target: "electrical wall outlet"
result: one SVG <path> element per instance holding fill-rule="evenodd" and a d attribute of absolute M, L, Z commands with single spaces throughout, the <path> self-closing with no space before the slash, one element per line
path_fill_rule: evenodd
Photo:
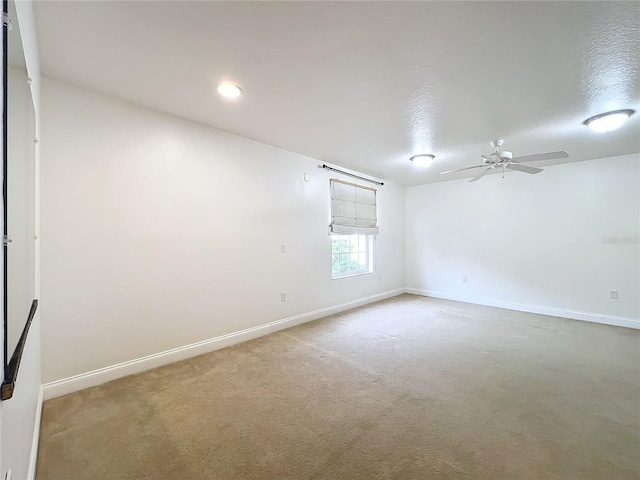
<path fill-rule="evenodd" d="M 285 243 L 282 243 L 281 246 L 281 253 L 285 254 L 286 252 L 287 254 L 287 247 Z"/>
<path fill-rule="evenodd" d="M 285 302 L 286 300 L 286 292 L 282 291 L 284 292 L 281 292 L 281 302 Z"/>
<path fill-rule="evenodd" d="M 468 283 L 468 278 L 467 276 L 463 276 L 462 278 L 462 282 L 464 283 Z"/>
<path fill-rule="evenodd" d="M 618 299 L 618 291 L 616 290 L 610 290 L 610 299 Z"/>

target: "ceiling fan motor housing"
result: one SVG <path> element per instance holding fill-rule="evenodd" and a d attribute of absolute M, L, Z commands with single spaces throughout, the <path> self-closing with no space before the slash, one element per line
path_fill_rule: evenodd
<path fill-rule="evenodd" d="M 506 160 L 510 161 L 513 157 L 513 155 L 511 151 L 502 151 L 497 154 L 497 156 L 502 160 Z"/>
<path fill-rule="evenodd" d="M 488 155 L 483 155 L 483 163 L 486 165 L 492 165 L 504 163 L 510 163 L 513 156 L 512 151 L 501 151 Z"/>

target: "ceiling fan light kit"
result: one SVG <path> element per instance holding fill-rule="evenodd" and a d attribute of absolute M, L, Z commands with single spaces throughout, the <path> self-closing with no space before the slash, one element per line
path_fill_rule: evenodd
<path fill-rule="evenodd" d="M 599 133 L 606 133 L 617 129 L 621 127 L 635 111 L 630 109 L 624 109 L 604 113 L 593 116 L 584 121 L 584 125 L 588 126 L 592 130 Z"/>
<path fill-rule="evenodd" d="M 477 168 L 485 168 L 481 172 L 472 178 L 469 182 L 475 182 L 497 167 L 502 168 L 503 178 L 506 169 L 514 170 L 530 174 L 535 174 L 539 173 L 544 169 L 523 164 L 520 162 L 526 162 L 548 160 L 563 158 L 567 158 L 570 154 L 565 151 L 560 151 L 514 157 L 512 151 L 501 151 L 504 140 L 497 140 L 490 143 L 496 150 L 493 154 L 481 155 L 483 160 L 482 164 L 455 170 L 440 172 L 444 174 L 454 173 Z"/>

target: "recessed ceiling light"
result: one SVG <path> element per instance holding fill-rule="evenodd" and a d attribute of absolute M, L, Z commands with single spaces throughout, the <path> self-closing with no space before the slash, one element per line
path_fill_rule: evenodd
<path fill-rule="evenodd" d="M 589 118 L 590 119 L 585 120 L 584 124 L 594 131 L 599 133 L 603 133 L 615 130 L 621 127 L 625 122 L 634 112 L 634 110 L 628 109 L 620 110 L 603 113 Z"/>
<path fill-rule="evenodd" d="M 435 157 L 434 155 L 430 154 L 419 154 L 411 157 L 410 159 L 414 164 L 415 165 L 419 167 L 429 167 L 432 163 Z"/>
<path fill-rule="evenodd" d="M 239 97 L 242 93 L 242 91 L 238 85 L 232 83 L 226 82 L 218 84 L 217 89 L 218 93 L 225 97 L 230 98 L 235 98 Z"/>

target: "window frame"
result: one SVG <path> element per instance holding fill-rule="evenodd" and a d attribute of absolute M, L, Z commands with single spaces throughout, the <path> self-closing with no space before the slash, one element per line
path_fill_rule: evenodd
<path fill-rule="evenodd" d="M 331 279 L 333 280 L 350 277 L 370 274 L 374 272 L 375 268 L 375 242 L 376 235 L 366 234 L 331 234 Z M 363 254 L 366 255 L 366 262 L 367 268 L 358 270 L 354 269 L 350 269 L 346 271 L 336 273 L 334 270 L 334 261 L 336 254 L 334 251 L 334 243 L 338 236 L 337 240 L 345 240 L 349 241 L 349 251 L 344 253 L 339 251 L 337 255 L 349 254 L 349 257 L 354 254 L 359 255 Z M 352 237 L 358 237 L 358 248 L 354 253 L 352 246 Z M 364 250 L 361 250 L 360 243 L 360 237 L 364 237 Z M 338 237 L 347 237 L 342 239 Z"/>

